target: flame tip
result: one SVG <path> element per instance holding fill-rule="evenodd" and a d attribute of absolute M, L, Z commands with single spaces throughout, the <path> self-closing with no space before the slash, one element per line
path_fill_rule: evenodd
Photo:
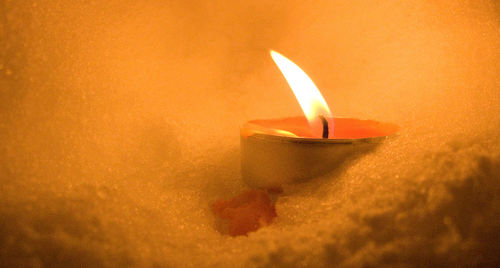
<path fill-rule="evenodd" d="M 280 53 L 276 51 L 271 49 L 270 51 L 270 55 L 273 59 L 273 60 L 277 59 L 275 58 L 280 56 L 283 57 Z"/>

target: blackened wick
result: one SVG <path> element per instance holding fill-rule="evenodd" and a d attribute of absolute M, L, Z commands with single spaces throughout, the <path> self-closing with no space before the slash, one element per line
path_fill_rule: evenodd
<path fill-rule="evenodd" d="M 323 138 L 325 139 L 329 137 L 329 133 L 328 122 L 326 118 L 324 116 L 320 115 L 319 117 L 322 121 L 323 127 L 322 139 Z"/>

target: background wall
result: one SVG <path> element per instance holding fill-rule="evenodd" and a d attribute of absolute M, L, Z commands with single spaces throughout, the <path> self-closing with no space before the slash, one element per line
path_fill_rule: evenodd
<path fill-rule="evenodd" d="M 500 96 L 499 83 L 500 13 L 497 1 L 152 1 L 0 1 L 0 262 L 8 266 L 27 265 L 196 265 L 328 265 L 394 264 L 418 261 L 437 265 L 498 263 L 496 253 L 500 248 L 500 211 L 499 154 Z M 250 119 L 279 117 L 302 113 L 292 93 L 268 54 L 269 48 L 281 52 L 302 67 L 318 85 L 334 114 L 395 122 L 402 127 L 400 134 L 384 143 L 377 151 L 346 164 L 340 171 L 304 184 L 288 187 L 277 205 L 279 222 L 247 237 L 231 238 L 217 233 L 209 205 L 215 198 L 232 196 L 245 188 L 239 174 L 239 125 Z"/>

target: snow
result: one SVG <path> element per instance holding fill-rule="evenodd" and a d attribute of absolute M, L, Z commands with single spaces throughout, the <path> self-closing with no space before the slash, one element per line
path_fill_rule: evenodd
<path fill-rule="evenodd" d="M 497 1 L 401 1 L 380 3 L 361 1 L 320 3 L 291 1 L 145 1 L 140 3 L 117 1 L 62 1 L 30 2 L 4 0 L 0 9 L 0 267 L 26 266 L 176 266 L 367 266 L 420 264 L 426 266 L 493 266 L 500 262 L 500 152 L 499 14 Z M 247 120 L 300 114 L 300 107 L 268 54 L 269 48 L 279 51 L 299 65 L 315 82 L 335 115 L 374 119 L 397 123 L 403 129 L 372 152 L 352 160 L 324 177 L 286 187 L 277 204 L 278 222 L 245 237 L 232 237 L 218 233 L 210 205 L 215 199 L 231 197 L 246 189 L 239 174 L 239 126 Z"/>

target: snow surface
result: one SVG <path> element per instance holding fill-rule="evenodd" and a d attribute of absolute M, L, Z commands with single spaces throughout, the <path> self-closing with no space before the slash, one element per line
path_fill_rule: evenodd
<path fill-rule="evenodd" d="M 460 266 L 498 265 L 500 248 L 500 14 L 498 1 L 334 1 L 319 3 L 308 1 L 63 1 L 0 1 L 0 267 L 77 266 L 94 267 L 111 266 L 181 267 L 186 266 L 373 266 L 386 265 Z M 278 222 L 245 237 L 232 237 L 218 233 L 210 205 L 215 199 L 231 197 L 245 189 L 239 174 L 239 126 L 247 120 L 300 114 L 300 107 L 267 53 L 272 47 L 300 65 L 318 85 L 334 114 L 398 123 L 403 129 L 372 152 L 352 160 L 326 176 L 286 188 L 277 203 Z"/>

